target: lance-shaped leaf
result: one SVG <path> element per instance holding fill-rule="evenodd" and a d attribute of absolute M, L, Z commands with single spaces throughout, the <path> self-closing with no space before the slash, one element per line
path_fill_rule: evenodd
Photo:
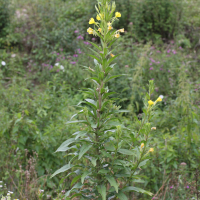
<path fill-rule="evenodd" d="M 117 197 L 121 200 L 128 200 L 127 196 L 122 192 L 120 191 L 117 195 Z"/>
<path fill-rule="evenodd" d="M 80 159 L 92 146 L 93 145 L 84 144 L 81 148 L 80 150 L 78 159 Z"/>
<path fill-rule="evenodd" d="M 65 193 L 65 197 L 68 197 L 70 194 L 74 189 L 78 189 L 82 188 L 83 185 L 79 182 L 80 183 L 75 184 L 72 189 L 68 191 Z"/>
<path fill-rule="evenodd" d="M 86 54 L 89 56 L 97 60 L 99 64 L 100 62 L 101 64 L 101 60 L 95 56 L 90 54 Z"/>
<path fill-rule="evenodd" d="M 102 51 L 102 48 L 100 47 L 94 43 L 89 41 L 90 45 L 91 44 L 96 48 L 101 51 Z"/>
<path fill-rule="evenodd" d="M 151 192 L 144 190 L 143 189 L 131 186 L 129 186 L 121 190 L 122 192 L 135 191 L 141 193 L 147 194 L 151 196 L 153 195 Z"/>
<path fill-rule="evenodd" d="M 81 180 L 82 184 L 83 184 L 86 177 L 92 173 L 88 171 L 86 171 L 86 173 L 85 171 L 81 177 Z"/>
<path fill-rule="evenodd" d="M 97 186 L 98 190 L 98 191 L 101 195 L 102 196 L 102 200 L 106 200 L 106 189 L 105 185 L 99 185 L 101 186 Z"/>
<path fill-rule="evenodd" d="M 106 179 L 109 181 L 110 185 L 114 187 L 117 193 L 118 193 L 118 185 L 114 178 L 115 177 L 107 176 L 106 175 Z"/>
<path fill-rule="evenodd" d="M 134 155 L 135 153 L 135 152 L 130 150 L 124 149 L 119 149 L 118 152 L 125 155 Z"/>
<path fill-rule="evenodd" d="M 118 77 L 123 76 L 123 74 L 121 75 L 115 75 L 110 77 L 106 79 L 105 78 L 105 83 L 113 79 Z"/>
<path fill-rule="evenodd" d="M 87 125 L 87 121 L 85 120 L 77 120 L 75 121 L 68 121 L 66 124 L 81 123 L 86 123 Z"/>
<path fill-rule="evenodd" d="M 74 165 L 68 164 L 66 165 L 59 169 L 60 170 L 55 171 L 51 177 L 51 178 L 58 174 L 66 171 L 72 168 Z"/>
<path fill-rule="evenodd" d="M 85 99 L 86 103 L 89 105 L 90 105 L 95 109 L 97 109 L 97 104 L 94 100 L 90 99 Z"/>
<path fill-rule="evenodd" d="M 58 149 L 57 148 L 56 152 L 62 152 L 68 150 L 68 146 L 73 143 L 79 141 L 74 139 L 76 138 L 71 138 L 62 143 Z"/>
<path fill-rule="evenodd" d="M 109 60 L 108 60 L 107 64 L 109 65 L 115 58 L 119 56 L 119 55 L 120 54 L 116 55 Z"/>

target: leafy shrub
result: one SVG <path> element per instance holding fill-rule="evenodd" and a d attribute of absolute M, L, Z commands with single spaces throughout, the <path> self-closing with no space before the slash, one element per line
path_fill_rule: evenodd
<path fill-rule="evenodd" d="M 163 40 L 167 39 L 172 39 L 180 30 L 182 24 L 183 10 L 182 1 L 176 0 L 144 0 L 140 1 L 132 1 L 133 14 L 129 17 L 133 23 L 134 29 L 133 35 L 134 33 L 138 39 L 142 40 L 146 40 L 162 38 Z"/>
<path fill-rule="evenodd" d="M 9 1 L 7 0 L 0 0 L 0 38 L 5 36 L 7 33 L 6 28 L 8 27 L 9 23 L 9 12 L 8 7 Z"/>

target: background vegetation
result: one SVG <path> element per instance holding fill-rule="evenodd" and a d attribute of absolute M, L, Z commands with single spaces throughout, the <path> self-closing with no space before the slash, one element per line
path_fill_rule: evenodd
<path fill-rule="evenodd" d="M 8 191 L 13 191 L 12 197 L 20 199 L 62 199 L 63 194 L 70 188 L 69 179 L 61 175 L 50 179 L 50 175 L 56 170 L 68 162 L 64 152 L 55 154 L 54 152 L 63 141 L 69 138 L 78 129 L 82 130 L 85 128 L 75 125 L 66 125 L 66 123 L 77 110 L 77 104 L 85 98 L 79 90 L 88 86 L 93 87 L 91 83 L 85 80 L 87 75 L 82 66 L 93 66 L 93 60 L 87 56 L 90 45 L 88 41 L 99 43 L 98 39 L 86 34 L 89 18 L 95 14 L 94 6 L 96 2 L 92 0 L 0 0 L 0 125 L 0 137 L 1 141 L 0 158 L 0 195 L 6 195 Z M 114 54 L 120 53 L 115 67 L 112 73 L 116 75 L 121 74 L 127 74 L 110 82 L 109 87 L 111 91 L 117 93 L 112 97 L 117 98 L 117 105 L 131 112 L 118 116 L 128 129 L 138 129 L 144 105 L 142 100 L 148 89 L 148 81 L 153 79 L 156 87 L 152 99 L 160 95 L 164 96 L 162 104 L 155 113 L 151 123 L 156 125 L 157 129 L 153 134 L 151 144 L 155 150 L 151 159 L 141 170 L 144 175 L 143 180 L 135 180 L 133 185 L 142 187 L 155 194 L 154 199 L 170 200 L 175 199 L 200 199 L 200 193 L 200 103 L 200 13 L 200 2 L 196 0 L 116 0 L 117 9 L 123 14 L 120 22 L 115 24 L 115 28 L 124 27 L 126 31 L 119 41 L 119 46 L 115 49 Z M 130 200 L 136 199 L 145 200 L 151 198 L 142 194 L 130 193 Z"/>

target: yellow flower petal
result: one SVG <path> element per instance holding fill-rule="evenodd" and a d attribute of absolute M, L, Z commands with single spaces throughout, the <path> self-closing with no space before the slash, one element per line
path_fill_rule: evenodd
<path fill-rule="evenodd" d="M 144 143 L 142 143 L 141 146 L 142 149 L 144 147 Z"/>
<path fill-rule="evenodd" d="M 119 32 L 124 32 L 124 27 L 123 29 L 119 29 Z"/>
<path fill-rule="evenodd" d="M 110 26 L 113 24 L 109 22 L 108 21 L 107 25 Z"/>
<path fill-rule="evenodd" d="M 117 12 L 115 14 L 116 19 L 117 18 L 121 17 L 121 13 Z"/>
<path fill-rule="evenodd" d="M 102 18 L 103 20 L 103 16 L 104 15 L 100 14 L 96 16 L 96 19 L 100 21 Z"/>
<path fill-rule="evenodd" d="M 153 152 L 154 150 L 154 148 L 150 148 L 149 152 Z"/>
<path fill-rule="evenodd" d="M 89 34 L 93 34 L 93 29 L 89 27 L 87 30 L 87 31 Z"/>
<path fill-rule="evenodd" d="M 110 56 L 112 57 L 116 56 L 115 55 L 111 53 Z"/>
<path fill-rule="evenodd" d="M 161 102 L 162 100 L 162 98 L 160 97 L 155 101 L 157 102 Z"/>
<path fill-rule="evenodd" d="M 155 103 L 151 100 L 149 100 L 148 103 L 150 106 L 154 104 Z"/>
<path fill-rule="evenodd" d="M 120 36 L 120 34 L 118 33 L 114 35 L 116 36 L 114 37 L 119 38 Z"/>
<path fill-rule="evenodd" d="M 109 31 L 113 29 L 113 27 L 109 26 L 108 29 Z"/>
<path fill-rule="evenodd" d="M 95 24 L 95 22 L 94 18 L 91 18 L 89 22 L 89 24 Z"/>
<path fill-rule="evenodd" d="M 100 32 L 103 30 L 100 28 L 97 30 Z"/>

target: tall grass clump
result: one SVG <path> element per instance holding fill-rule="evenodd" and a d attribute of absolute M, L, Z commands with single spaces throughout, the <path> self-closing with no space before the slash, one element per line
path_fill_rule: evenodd
<path fill-rule="evenodd" d="M 143 119 L 139 122 L 140 126 L 138 130 L 133 131 L 124 127 L 118 116 L 119 113 L 126 111 L 115 105 L 115 99 L 110 97 L 114 93 L 109 91 L 107 82 L 122 75 L 109 76 L 115 65 L 111 63 L 120 55 L 114 55 L 114 49 L 113 45 L 117 42 L 124 30 L 124 29 L 115 30 L 113 26 L 117 20 L 121 17 L 121 13 L 115 11 L 116 7 L 115 3 L 108 0 L 99 0 L 96 9 L 97 13 L 96 17 L 97 21 L 93 18 L 89 19 L 89 24 L 94 26 L 93 28 L 89 27 L 86 31 L 90 34 L 100 38 L 101 46 L 91 42 L 94 48 L 90 50 L 94 53 L 90 57 L 94 58 L 94 64 L 84 68 L 92 75 L 88 79 L 94 83 L 94 88 L 88 88 L 84 89 L 85 100 L 79 103 L 80 111 L 72 117 L 66 124 L 82 124 L 80 130 L 74 133 L 72 137 L 61 144 L 56 152 L 67 152 L 68 161 L 70 162 L 55 172 L 51 177 L 64 172 L 69 171 L 68 175 L 61 180 L 61 185 L 67 177 L 71 177 L 71 189 L 64 194 L 69 199 L 76 197 L 83 199 L 119 199 L 124 200 L 128 199 L 127 194 L 132 191 L 153 195 L 151 193 L 140 188 L 132 186 L 136 179 L 141 180 L 140 169 L 145 165 L 154 149 L 149 147 L 149 142 L 151 138 L 150 132 L 156 129 L 156 127 L 151 127 L 150 121 L 158 102 L 163 100 L 159 97 L 154 103 L 150 98 L 154 90 L 154 86 L 153 81 L 150 81 L 149 88 L 149 93 L 146 94 L 144 101 L 145 106 L 143 110 L 145 114 Z"/>

